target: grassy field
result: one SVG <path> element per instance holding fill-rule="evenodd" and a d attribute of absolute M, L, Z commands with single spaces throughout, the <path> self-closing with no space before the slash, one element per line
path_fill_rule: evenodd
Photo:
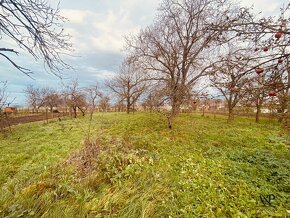
<path fill-rule="evenodd" d="M 166 118 L 158 114 L 139 113 L 130 115 L 119 113 L 95 114 L 90 133 L 90 142 L 85 140 L 89 122 L 85 117 L 73 120 L 51 121 L 48 125 L 41 122 L 15 126 L 12 134 L 0 135 L 0 187 L 0 217 L 154 217 L 285 217 L 290 216 L 290 167 L 289 134 L 275 121 L 263 120 L 261 124 L 255 124 L 253 120 L 246 118 L 237 118 L 233 124 L 228 124 L 223 116 L 212 116 L 202 117 L 198 115 L 183 114 L 175 120 L 175 126 L 173 130 L 166 129 Z"/>

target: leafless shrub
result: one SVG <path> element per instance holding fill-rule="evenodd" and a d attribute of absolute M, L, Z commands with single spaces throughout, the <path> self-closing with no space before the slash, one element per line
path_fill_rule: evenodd
<path fill-rule="evenodd" d="M 136 66 L 136 64 L 127 60 L 125 60 L 120 68 L 120 69 L 116 76 L 109 81 L 108 80 L 107 85 L 111 90 L 112 92 L 116 94 L 120 102 L 125 102 L 126 106 L 126 110 L 128 114 L 134 109 L 134 106 L 140 98 L 141 96 L 145 91 L 148 86 L 148 82 L 146 78 L 146 75 L 143 71 L 142 73 L 140 67 Z"/>
<path fill-rule="evenodd" d="M 84 142 L 84 146 L 81 150 L 74 154 L 64 163 L 69 166 L 71 165 L 76 167 L 78 171 L 79 174 L 84 175 L 88 175 L 93 169 L 93 162 L 98 156 L 100 152 L 100 143 L 97 141 L 93 142 L 86 140 Z"/>

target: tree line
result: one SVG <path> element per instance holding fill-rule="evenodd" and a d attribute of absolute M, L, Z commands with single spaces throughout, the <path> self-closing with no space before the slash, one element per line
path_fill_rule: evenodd
<path fill-rule="evenodd" d="M 70 112 L 75 119 L 79 111 L 82 116 L 89 112 L 91 120 L 92 119 L 92 115 L 97 106 L 103 111 L 107 111 L 110 105 L 109 102 L 109 97 L 105 93 L 100 91 L 97 84 L 92 86 L 86 87 L 80 87 L 78 80 L 71 80 L 70 82 L 64 85 L 62 90 L 58 90 L 48 87 L 44 87 L 40 88 L 29 85 L 25 88 L 24 92 L 26 96 L 26 101 L 28 106 L 32 108 L 32 113 L 38 113 L 40 109 L 44 108 L 48 109 L 51 113 L 55 112 L 58 113 L 58 108 L 64 108 Z"/>

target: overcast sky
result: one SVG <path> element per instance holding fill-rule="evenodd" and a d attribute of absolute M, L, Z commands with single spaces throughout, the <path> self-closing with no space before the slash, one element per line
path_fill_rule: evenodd
<path fill-rule="evenodd" d="M 66 57 L 67 62 L 74 67 L 74 70 L 65 71 L 65 75 L 69 78 L 77 78 L 83 87 L 111 77 L 117 70 L 122 60 L 123 56 L 122 50 L 124 43 L 124 36 L 129 34 L 138 32 L 141 28 L 151 24 L 154 18 L 155 13 L 160 0 L 83 0 L 79 1 L 67 0 L 60 0 L 61 14 L 70 20 L 65 25 L 66 30 L 72 37 L 72 42 L 75 50 L 72 57 Z M 55 88 L 60 87 L 60 82 L 58 78 L 49 73 L 44 70 L 41 61 L 37 62 L 31 57 L 22 52 L 16 59 L 18 64 L 22 66 L 30 69 L 34 72 L 33 76 L 35 80 L 32 80 L 15 69 L 4 60 L 0 58 L 0 81 L 7 80 L 9 85 L 10 97 L 16 97 L 15 104 L 25 104 L 23 89 L 29 84 L 33 84 L 36 86 L 49 86 Z M 279 13 L 279 7 L 289 2 L 285 0 L 242 0 L 241 3 L 246 6 L 254 5 L 255 11 L 258 12 L 262 11 L 266 15 L 274 15 Z M 57 0 L 48 0 L 52 6 L 56 5 Z M 5 41 L 0 41 L 1 47 L 5 47 Z"/>

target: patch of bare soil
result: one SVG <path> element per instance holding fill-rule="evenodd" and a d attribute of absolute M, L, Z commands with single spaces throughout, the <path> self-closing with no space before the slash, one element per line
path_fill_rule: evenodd
<path fill-rule="evenodd" d="M 67 116 L 68 116 L 68 113 L 52 113 L 47 115 L 43 114 L 35 115 L 30 115 L 18 117 L 11 117 L 5 118 L 7 117 L 0 118 L 0 129 L 2 129 L 10 126 L 27 123 L 41 121 L 48 119 L 48 120 L 62 117 Z"/>

